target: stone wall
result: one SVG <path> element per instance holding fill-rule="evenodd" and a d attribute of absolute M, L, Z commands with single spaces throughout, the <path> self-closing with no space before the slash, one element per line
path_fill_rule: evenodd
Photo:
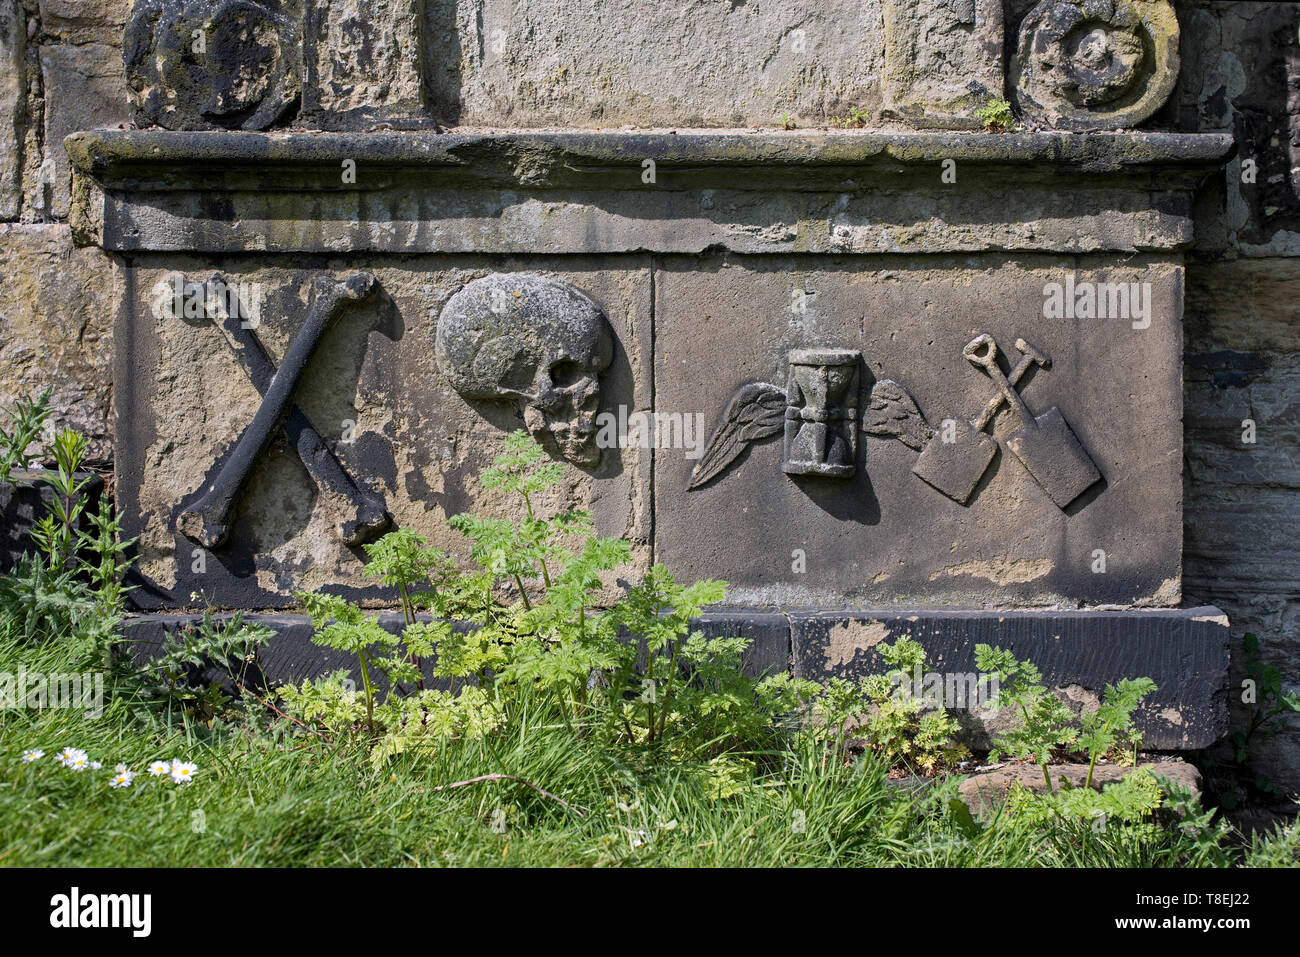
<path fill-rule="evenodd" d="M 1185 129 L 1233 131 L 1240 151 L 1225 180 L 1225 216 L 1203 218 L 1202 249 L 1188 268 L 1185 316 L 1185 506 L 1184 587 L 1186 600 L 1213 603 L 1229 614 L 1235 636 L 1252 630 L 1261 637 L 1263 659 L 1279 667 L 1289 688 L 1300 684 L 1300 546 L 1293 531 L 1300 506 L 1300 168 L 1300 4 L 1199 2 L 1179 5 L 1184 39 L 1181 87 L 1162 118 Z M 1292 789 L 1300 786 L 1300 719 L 1258 749 L 1261 767 Z M 1254 445 L 1242 441 L 1248 418 L 1257 430 Z"/>
<path fill-rule="evenodd" d="M 111 341 L 115 273 L 110 259 L 95 248 L 75 249 L 67 220 L 70 191 L 70 165 L 60 143 L 69 132 L 88 127 L 114 127 L 130 121 L 120 47 L 130 0 L 0 0 L 0 231 L 0 407 L 10 407 L 14 399 L 53 386 L 52 404 L 59 422 L 80 429 L 92 440 L 91 456 L 110 459 Z"/>
<path fill-rule="evenodd" d="M 1173 98 L 1148 126 L 1189 131 L 1232 131 L 1241 155 L 1203 205 L 1198 246 L 1186 270 L 1184 603 L 1214 603 L 1231 616 L 1235 634 L 1254 629 L 1293 688 L 1300 680 L 1300 549 L 1293 531 L 1300 493 L 1300 54 L 1297 49 L 1300 3 L 1180 1 L 1182 73 Z M 758 5 L 698 0 L 669 10 L 651 0 L 600 0 L 519 5 L 499 0 L 423 0 L 421 20 L 384 35 L 420 39 L 429 52 L 424 77 L 431 114 L 444 124 L 506 127 L 737 126 L 819 126 L 858 107 L 873 126 L 905 118 L 946 126 L 969 121 L 970 101 L 943 86 L 944 54 L 995 61 L 1012 50 L 1017 26 L 1032 3 L 1006 2 L 1007 50 L 990 50 L 978 43 L 990 4 L 901 4 L 887 0 L 786 0 Z M 129 0 L 0 0 L 0 406 L 50 383 L 59 420 L 87 432 L 99 457 L 111 456 L 111 304 L 119 299 L 112 260 L 94 248 L 75 248 L 69 225 L 69 163 L 60 142 L 72 130 L 131 125 L 121 51 Z M 382 43 L 375 59 L 358 64 L 316 57 L 336 107 L 380 96 L 409 101 L 409 86 L 384 84 Z M 1299 722 L 1266 749 L 1266 770 L 1291 787 L 1300 787 Z M 354 29 L 362 6 L 338 1 L 325 21 L 335 35 Z M 931 29 L 925 19 L 946 6 L 971 8 L 970 21 Z M 402 16 L 409 3 L 366 4 L 370 16 Z M 379 77 L 378 83 L 348 83 L 348 70 Z M 1246 419 L 1254 421 L 1256 442 L 1242 442 Z M 906 50 L 936 51 L 921 63 Z M 311 123 L 313 100 L 297 122 Z"/>

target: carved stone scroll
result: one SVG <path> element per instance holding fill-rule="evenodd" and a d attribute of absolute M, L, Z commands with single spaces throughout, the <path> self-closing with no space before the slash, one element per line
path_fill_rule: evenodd
<path fill-rule="evenodd" d="M 1010 79 L 1021 111 L 1028 117 L 1054 127 L 1080 131 L 1134 127 L 1151 117 L 1168 99 L 1179 76 L 1179 23 L 1169 0 L 1044 0 L 1031 10 L 1020 27 L 1018 50 L 1011 64 Z"/>
<path fill-rule="evenodd" d="M 284 118 L 300 98 L 301 30 L 296 20 L 253 0 L 140 0 L 133 9 L 125 31 L 123 54 L 131 102 L 140 126 L 158 125 L 170 130 L 264 130 Z"/>

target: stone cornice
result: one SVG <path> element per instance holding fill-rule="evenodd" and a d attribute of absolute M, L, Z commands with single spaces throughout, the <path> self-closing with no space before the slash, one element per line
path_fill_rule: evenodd
<path fill-rule="evenodd" d="M 78 239 L 115 251 L 460 253 L 698 253 L 712 249 L 743 253 L 922 253 L 1009 250 L 1068 252 L 1170 250 L 1191 244 L 1194 192 L 1235 150 L 1227 134 L 1099 133 L 776 132 L 704 130 L 682 132 L 460 131 L 449 133 L 276 133 L 98 131 L 73 134 L 65 143 L 77 171 L 72 218 Z"/>
<path fill-rule="evenodd" d="M 264 173 L 328 170 L 333 179 L 344 158 L 382 170 L 479 170 L 478 176 L 511 179 L 529 186 L 573 185 L 572 174 L 599 174 L 626 167 L 640 169 L 645 159 L 698 172 L 715 168 L 893 168 L 935 164 L 951 158 L 961 163 L 1002 166 L 1045 166 L 1056 171 L 1098 173 L 1168 168 L 1205 169 L 1220 166 L 1234 154 L 1232 135 L 1219 133 L 1103 132 L 1082 134 L 1057 132 L 999 134 L 944 132 L 682 130 L 678 131 L 532 131 L 331 133 L 327 132 L 260 133 L 139 131 L 85 131 L 69 136 L 64 143 L 77 171 L 108 183 L 166 169 L 168 182 L 181 187 L 187 177 L 230 170 Z M 491 156 L 507 159 L 529 155 L 538 161 L 535 168 L 523 169 L 484 161 Z M 784 183 L 779 188 L 800 188 L 798 183 Z"/>

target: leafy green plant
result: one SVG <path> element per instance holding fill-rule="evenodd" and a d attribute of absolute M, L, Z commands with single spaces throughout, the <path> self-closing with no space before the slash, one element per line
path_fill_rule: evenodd
<path fill-rule="evenodd" d="M 1085 788 L 1091 788 L 1094 770 L 1097 760 L 1122 741 L 1131 746 L 1133 763 L 1136 768 L 1137 751 L 1142 739 L 1141 733 L 1133 724 L 1132 715 L 1145 696 L 1157 690 L 1155 682 L 1146 676 L 1138 679 L 1121 679 L 1116 685 L 1109 685 L 1104 689 L 1101 703 L 1096 710 L 1083 712 L 1080 716 L 1082 731 L 1078 740 L 1088 753 L 1089 762 Z"/>
<path fill-rule="evenodd" d="M 1004 99 L 992 98 L 983 107 L 977 108 L 974 112 L 975 116 L 980 120 L 986 130 L 994 132 L 1009 132 L 1015 129 L 1015 121 L 1010 102 Z"/>
<path fill-rule="evenodd" d="M 79 625 L 91 621 L 95 610 L 94 598 L 87 585 L 70 570 L 53 573 L 44 560 L 37 556 L 23 555 L 10 573 L 0 577 L 0 621 L 13 623 L 31 641 L 74 636 Z"/>
<path fill-rule="evenodd" d="M 1252 835 L 1249 847 L 1243 862 L 1244 867 L 1300 867 L 1300 818 L 1296 818 L 1286 825 L 1277 825 L 1268 833 L 1258 832 Z"/>
<path fill-rule="evenodd" d="M 882 643 L 877 649 L 890 669 L 886 674 L 868 677 L 863 685 L 871 706 L 865 726 L 870 746 L 890 764 L 901 763 L 913 771 L 932 773 L 941 766 L 950 766 L 970 754 L 965 747 L 954 742 L 960 726 L 944 708 L 929 708 L 920 690 L 912 686 L 913 676 L 922 673 L 927 664 L 923 647 L 908 636 L 902 636 L 893 643 Z"/>
<path fill-rule="evenodd" d="M 113 620 L 114 627 L 123 610 L 125 594 L 130 590 L 123 585 L 123 577 L 130 564 L 126 553 L 136 539 L 123 540 L 121 524 L 114 508 L 106 497 L 100 497 L 97 511 L 89 515 L 89 529 L 79 532 L 79 553 L 88 557 L 81 565 L 99 614 L 106 620 Z"/>
<path fill-rule="evenodd" d="M 406 628 L 404 636 L 416 691 L 424 691 L 423 659 L 443 632 L 440 627 L 417 623 L 417 603 L 436 604 L 438 587 L 452 577 L 455 563 L 443 552 L 429 547 L 426 538 L 408 529 L 399 529 L 385 535 L 377 542 L 364 546 L 370 560 L 365 567 L 365 574 L 397 588 Z M 423 586 L 417 593 L 416 586 Z"/>
<path fill-rule="evenodd" d="M 1247 633 L 1243 640 L 1244 659 L 1243 666 L 1250 694 L 1242 697 L 1249 706 L 1246 728 L 1232 733 L 1231 738 L 1236 761 L 1243 764 L 1248 760 L 1252 743 L 1275 732 L 1272 727 L 1280 716 L 1290 713 L 1300 713 L 1300 694 L 1284 692 L 1280 670 L 1263 662 L 1258 658 L 1259 640 L 1255 634 Z"/>
<path fill-rule="evenodd" d="M 998 692 L 991 704 L 995 708 L 1012 707 L 1019 712 L 1022 723 L 994 739 L 990 759 L 995 761 L 1005 754 L 1017 760 L 1032 761 L 1040 766 L 1049 792 L 1054 789 L 1047 767 L 1055 751 L 1070 748 L 1078 738 L 1079 730 L 1073 726 L 1073 715 L 1069 708 L 1043 685 L 1041 673 L 1033 662 L 1017 660 L 1012 652 L 980 643 L 975 649 L 976 668 L 998 681 Z"/>
<path fill-rule="evenodd" d="M 0 580 L 0 615 L 21 625 L 28 638 L 70 636 L 107 655 L 122 614 L 125 589 L 121 580 L 129 563 L 125 555 L 132 542 L 121 540 L 121 527 L 106 495 L 100 498 L 97 511 L 87 514 L 87 489 L 93 477 L 83 471 L 87 447 L 86 438 L 73 430 L 65 429 L 54 435 L 50 448 L 55 467 L 45 470 L 42 479 L 54 491 L 46 513 L 35 524 L 31 537 L 40 554 L 24 556 L 9 575 Z M 26 451 L 48 422 L 50 390 L 34 400 L 19 400 L 14 410 L 5 413 L 13 425 L 0 431 L 0 481 L 10 481 L 14 469 L 26 470 L 31 463 Z"/>
<path fill-rule="evenodd" d="M 674 692 L 679 682 L 683 644 L 691 638 L 688 656 L 697 670 L 702 669 L 714 680 L 714 694 L 724 695 L 716 668 L 717 658 L 736 652 L 734 644 L 707 641 L 701 632 L 691 630 L 691 622 L 705 606 L 723 601 L 726 587 L 724 582 L 705 580 L 687 586 L 679 585 L 664 566 L 655 564 L 641 584 L 633 588 L 616 609 L 615 618 L 630 635 L 645 646 L 646 662 L 639 692 L 634 697 L 624 694 L 634 680 L 635 644 L 622 652 L 619 670 L 611 682 L 613 706 L 631 739 L 631 726 L 635 723 L 645 728 L 648 743 L 662 738 L 674 713 Z M 720 707 L 721 702 L 712 702 L 712 708 Z M 729 670 L 739 672 L 739 666 Z"/>
<path fill-rule="evenodd" d="M 847 116 L 836 116 L 828 118 L 829 126 L 840 128 L 862 128 L 868 126 L 871 121 L 871 112 L 866 108 L 852 107 Z"/>
<path fill-rule="evenodd" d="M 160 651 L 149 656 L 135 671 L 136 680 L 150 698 L 173 712 L 209 725 L 227 709 L 245 687 L 248 668 L 255 660 L 257 648 L 273 637 L 275 633 L 266 625 L 246 623 L 241 612 L 228 619 L 218 619 L 208 607 L 198 625 L 186 625 L 168 634 Z M 215 670 L 218 676 L 211 678 L 206 673 Z M 222 679 L 229 682 L 230 688 L 223 688 Z"/>
<path fill-rule="evenodd" d="M 48 513 L 37 522 L 32 534 L 33 539 L 45 554 L 49 569 L 54 575 L 67 570 L 75 560 L 74 549 L 79 540 L 78 535 L 80 520 L 87 503 L 86 489 L 93 477 L 81 472 L 87 447 L 86 438 L 73 430 L 65 429 L 56 434 L 51 448 L 57 465 L 45 471 L 44 480 L 52 487 L 54 494 Z"/>
<path fill-rule="evenodd" d="M 0 426 L 0 483 L 9 483 L 14 470 L 25 471 L 31 463 L 26 451 L 41 433 L 49 416 L 49 404 L 52 392 L 48 387 L 40 396 L 33 400 L 24 398 L 19 399 L 12 410 L 3 410 L 3 414 L 8 421 L 6 426 Z"/>
<path fill-rule="evenodd" d="M 1012 652 L 984 644 L 976 645 L 976 666 L 997 680 L 1000 689 L 992 705 L 997 708 L 1012 706 L 1018 710 L 1023 723 L 995 738 L 991 761 L 1006 753 L 1017 760 L 1029 760 L 1040 765 L 1049 794 L 1053 788 L 1048 766 L 1055 753 L 1081 746 L 1088 756 L 1088 769 L 1084 790 L 1091 790 L 1094 770 L 1098 759 L 1122 742 L 1132 747 L 1134 765 L 1141 736 L 1132 721 L 1133 713 L 1144 698 L 1157 689 L 1151 678 L 1124 679 L 1105 688 L 1098 708 L 1080 714 L 1077 727 L 1072 711 L 1042 683 L 1041 673 L 1031 661 L 1016 659 Z"/>
<path fill-rule="evenodd" d="M 295 593 L 312 619 L 314 643 L 355 655 L 358 659 L 362 681 L 362 699 L 365 709 L 365 724 L 370 731 L 376 731 L 375 714 L 376 694 L 375 679 L 378 672 L 388 673 L 391 682 L 395 671 L 399 679 L 409 674 L 403 666 L 408 661 L 401 655 L 400 638 L 382 627 L 377 617 L 366 614 L 361 608 L 338 596 L 299 591 Z M 432 648 L 418 647 L 415 653 L 430 654 Z"/>
<path fill-rule="evenodd" d="M 868 748 L 881 758 L 888 767 L 902 767 L 910 773 L 931 774 L 968 756 L 969 751 L 955 740 L 959 727 L 955 719 L 943 707 L 933 707 L 913 684 L 913 676 L 924 670 L 926 663 L 924 648 L 908 636 L 901 636 L 896 642 L 879 644 L 876 648 L 890 669 L 882 674 L 871 675 L 856 684 L 841 678 L 829 679 L 822 694 L 813 702 L 814 722 L 830 739 L 834 751 L 847 758 L 851 730 L 862 738 Z"/>
<path fill-rule="evenodd" d="M 355 694 L 332 681 L 311 683 L 285 693 L 286 705 L 298 716 L 339 729 L 357 723 L 383 738 L 376 751 L 387 757 L 405 750 L 431 728 L 492 728 L 496 723 L 473 700 L 487 694 L 500 716 L 542 710 L 582 737 L 598 729 L 612 742 L 653 746 L 670 739 L 674 749 L 711 754 L 764 741 L 777 716 L 800 708 L 799 691 L 810 697 L 812 688 L 782 675 L 756 682 L 741 667 L 746 640 L 726 637 L 707 638 L 689 625 L 704 607 L 724 599 L 725 583 L 708 581 L 680 586 L 661 565 L 609 607 L 602 607 L 606 574 L 631 559 L 629 542 L 595 535 L 587 512 L 571 508 L 545 518 L 536 507 L 540 496 L 563 476 L 563 466 L 547 460 L 541 448 L 522 430 L 509 437 L 505 451 L 481 477 L 484 487 L 520 505 L 519 519 L 456 515 L 447 523 L 467 537 L 473 569 L 456 572 L 450 559 L 411 531 L 393 531 L 369 548 L 368 573 L 398 588 L 406 622 L 400 637 L 383 630 L 376 619 L 338 597 L 298 594 L 314 620 L 315 642 L 357 655 L 363 685 Z M 437 653 L 432 674 L 449 682 L 448 691 L 428 692 L 419 681 L 420 658 Z M 391 691 L 381 702 L 374 687 L 376 672 L 388 678 Z M 414 694 L 407 694 L 401 684 L 414 683 Z"/>
<path fill-rule="evenodd" d="M 1022 822 L 1041 826 L 1052 823 L 1055 818 L 1078 822 L 1106 824 L 1136 824 L 1148 821 L 1161 804 L 1164 794 L 1157 779 L 1147 769 L 1140 769 L 1098 791 L 1088 787 L 1064 787 L 1045 795 L 1040 795 L 1017 783 L 1008 794 L 1006 808 L 1008 814 Z"/>

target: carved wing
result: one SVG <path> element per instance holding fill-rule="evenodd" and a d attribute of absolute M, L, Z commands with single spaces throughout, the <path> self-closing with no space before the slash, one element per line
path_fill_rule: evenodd
<path fill-rule="evenodd" d="M 872 388 L 869 406 L 864 414 L 862 428 L 864 432 L 879 437 L 896 439 L 914 450 L 921 450 L 934 434 L 934 430 L 928 425 L 915 400 L 905 388 L 893 380 L 880 380 Z"/>
<path fill-rule="evenodd" d="M 753 442 L 775 436 L 783 430 L 786 404 L 786 391 L 780 387 L 766 383 L 750 383 L 739 388 L 730 399 L 699 461 L 692 472 L 688 490 L 700 487 L 720 474 Z"/>

